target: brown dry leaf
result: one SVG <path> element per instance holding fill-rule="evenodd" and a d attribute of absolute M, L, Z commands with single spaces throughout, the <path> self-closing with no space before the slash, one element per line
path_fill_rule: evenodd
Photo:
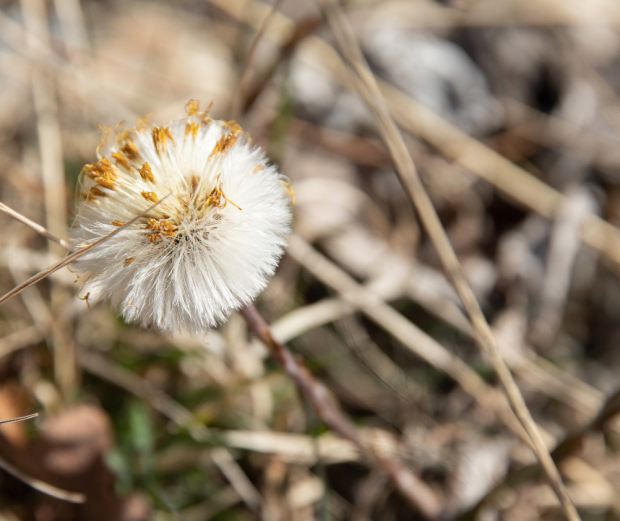
<path fill-rule="evenodd" d="M 68 491 L 84 493 L 87 499 L 85 503 L 75 505 L 38 493 L 28 508 L 35 512 L 36 519 L 52 519 L 78 521 L 146 521 L 149 517 L 149 507 L 143 498 L 136 496 L 121 498 L 114 491 L 114 476 L 104 462 L 104 454 L 111 449 L 114 443 L 110 420 L 104 411 L 92 405 L 77 405 L 66 409 L 54 417 L 43 421 L 38 436 L 23 448 L 16 447 L 5 437 L 0 437 L 0 455 L 26 474 Z"/>

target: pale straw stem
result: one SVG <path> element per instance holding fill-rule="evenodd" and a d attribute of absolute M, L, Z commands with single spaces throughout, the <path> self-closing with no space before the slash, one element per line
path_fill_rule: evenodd
<path fill-rule="evenodd" d="M 357 86 L 360 94 L 369 105 L 378 123 L 380 132 L 390 152 L 402 183 L 418 211 L 421 220 L 436 248 L 444 268 L 453 282 L 474 327 L 476 341 L 489 358 L 504 388 L 509 401 L 517 417 L 532 440 L 534 451 L 553 488 L 568 519 L 572 521 L 576 521 L 580 518 L 549 452 L 517 386 L 508 367 L 501 356 L 494 336 L 459 262 L 431 201 L 424 187 L 398 128 L 390 114 L 383 96 L 347 21 L 338 4 L 331 0 L 319 0 L 324 10 L 331 29 L 346 60 L 355 73 Z"/>

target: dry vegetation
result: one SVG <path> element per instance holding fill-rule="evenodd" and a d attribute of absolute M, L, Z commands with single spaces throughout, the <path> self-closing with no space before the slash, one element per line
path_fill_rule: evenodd
<path fill-rule="evenodd" d="M 571 505 L 561 506 L 503 392 L 508 380 L 495 376 L 502 359 L 508 364 L 582 520 L 620 520 L 620 385 L 620 100 L 620 3 L 568 0 L 354 1 L 343 9 L 382 92 L 369 97 L 375 115 L 356 93 L 367 84 L 347 68 L 338 51 L 356 60 L 342 20 L 322 17 L 319 1 L 281 0 L 273 7 L 258 0 L 81 1 L 3 0 L 0 5 L 0 294 L 65 257 L 66 249 L 6 214 L 8 207 L 64 239 L 73 218 L 75 186 L 82 165 L 93 162 L 101 126 L 150 114 L 155 122 L 176 116 L 190 97 L 213 103 L 212 115 L 238 121 L 290 179 L 296 195 L 294 232 L 277 274 L 256 304 L 278 340 L 288 345 L 295 359 L 275 343 L 269 350 L 251 334 L 241 314 L 202 336 L 168 336 L 124 324 L 105 304 L 85 301 L 74 275 L 66 267 L 0 305 L 0 421 L 39 411 L 39 419 L 0 426 L 0 521 L 264 520 L 268 521 L 457 519 L 463 521 L 565 519 Z M 443 267 L 451 261 L 427 207 L 417 212 L 394 169 L 406 176 L 407 161 L 387 120 L 376 121 L 383 103 L 389 109 L 494 335 L 486 335 L 482 315 L 471 320 Z M 337 402 L 351 422 L 337 415 Z"/>

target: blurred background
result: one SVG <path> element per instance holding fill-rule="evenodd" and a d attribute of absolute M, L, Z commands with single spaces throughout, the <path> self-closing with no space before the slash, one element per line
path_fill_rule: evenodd
<path fill-rule="evenodd" d="M 181 113 L 190 97 L 211 105 L 213 117 L 237 120 L 289 178 L 296 194 L 294 232 L 314 246 L 311 256 L 292 246 L 256 306 L 273 325 L 274 335 L 302 357 L 350 415 L 367 443 L 415 472 L 439 497 L 448 519 L 497 520 L 563 519 L 556 500 L 529 449 L 502 419 L 501 392 L 491 367 L 472 339 L 472 331 L 434 250 L 395 174 L 370 112 L 358 97 L 316 3 L 304 0 L 168 0 L 1 0 L 0 5 L 0 201 L 64 239 L 72 221 L 76 180 L 83 165 L 95 161 L 101 126 L 146 116 L 161 124 Z M 400 127 L 425 184 L 500 345 L 584 520 L 620 520 L 620 396 L 620 231 L 620 3 L 608 0 L 355 1 L 342 5 Z M 85 301 L 75 276 L 65 268 L 0 307 L 0 420 L 39 411 L 38 420 L 0 426 L 0 466 L 14 470 L 0 473 L 0 521 L 264 520 L 414 520 L 422 517 L 352 445 L 326 430 L 237 314 L 219 329 L 197 336 L 168 336 L 124 324 L 105 304 Z M 0 213 L 0 290 L 2 294 L 64 256 L 65 249 Z M 425 342 L 397 340 L 396 324 L 380 323 L 372 309 L 361 312 L 339 298 L 351 283 L 378 295 L 419 331 Z M 34 479 L 87 496 L 85 504 L 73 504 L 58 491 L 53 497 L 30 487 Z M 447 351 L 465 363 L 448 373 L 438 360 Z"/>

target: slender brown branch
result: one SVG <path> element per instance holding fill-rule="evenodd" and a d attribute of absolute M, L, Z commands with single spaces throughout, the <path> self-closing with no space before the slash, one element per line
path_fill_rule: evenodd
<path fill-rule="evenodd" d="M 398 462 L 375 453 L 363 442 L 351 422 L 330 396 L 324 385 L 315 378 L 305 365 L 302 358 L 294 356 L 286 346 L 273 338 L 269 326 L 253 305 L 249 304 L 240 309 L 241 314 L 254 334 L 267 346 L 273 358 L 294 382 L 305 398 L 318 418 L 340 436 L 352 442 L 363 454 L 386 474 L 403 497 L 427 519 L 438 520 L 442 515 L 442 506 L 434 491 L 419 478 Z"/>
<path fill-rule="evenodd" d="M 376 80 L 365 59 L 345 16 L 336 0 L 318 0 L 322 6 L 330 27 L 347 62 L 355 73 L 354 81 L 360 94 L 365 100 L 375 116 L 381 135 L 392 156 L 397 172 L 404 187 L 418 211 L 419 216 L 437 251 L 443 266 L 453 283 L 475 329 L 475 338 L 480 347 L 489 357 L 517 417 L 532 440 L 534 451 L 552 486 L 568 519 L 576 521 L 580 518 L 551 456 L 507 365 L 500 354 L 496 340 L 467 279 L 433 205 L 420 178 L 400 132 L 390 113 Z"/>
<path fill-rule="evenodd" d="M 283 0 L 275 0 L 270 10 L 256 34 L 248 52 L 237 86 L 232 99 L 231 118 L 236 120 L 242 114 L 245 102 L 246 93 L 251 80 L 250 67 L 255 56 L 258 45 L 274 15 Z"/>
<path fill-rule="evenodd" d="M 278 56 L 259 81 L 248 91 L 244 97 L 244 102 L 241 108 L 241 112 L 247 112 L 253 105 L 262 92 L 263 92 L 271 80 L 280 65 L 291 57 L 300 42 L 304 41 L 306 37 L 314 31 L 320 23 L 320 18 L 316 17 L 312 17 L 297 24 L 287 40 L 282 46 Z M 279 20 L 276 16 L 277 12 L 274 12 L 274 19 Z"/>

